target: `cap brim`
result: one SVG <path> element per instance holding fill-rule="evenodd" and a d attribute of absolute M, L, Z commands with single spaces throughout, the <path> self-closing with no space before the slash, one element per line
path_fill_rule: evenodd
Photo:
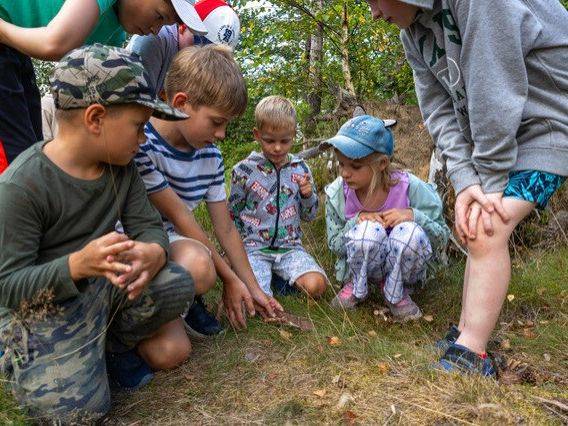
<path fill-rule="evenodd" d="M 183 23 L 193 32 L 200 35 L 204 35 L 208 33 L 207 29 L 203 23 L 197 12 L 192 4 L 185 0 L 171 0 L 176 12 L 180 18 Z"/>
<path fill-rule="evenodd" d="M 159 100 L 151 101 L 137 100 L 136 103 L 149 107 L 153 109 L 152 116 L 163 120 L 172 121 L 178 121 L 186 119 L 190 117 L 186 114 L 172 107 L 166 103 Z"/>
<path fill-rule="evenodd" d="M 333 147 L 340 151 L 342 154 L 351 159 L 360 159 L 365 157 L 373 153 L 375 151 L 370 148 L 357 142 L 355 140 L 342 135 L 337 135 L 325 141 L 325 144 Z"/>

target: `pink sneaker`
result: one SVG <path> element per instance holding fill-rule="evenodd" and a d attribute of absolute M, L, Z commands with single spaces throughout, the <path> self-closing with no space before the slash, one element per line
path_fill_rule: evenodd
<path fill-rule="evenodd" d="M 395 304 L 391 304 L 387 300 L 386 303 L 390 310 L 392 314 L 395 321 L 402 322 L 418 319 L 422 317 L 422 313 L 420 309 L 416 304 L 410 297 L 405 290 L 405 294 L 402 300 Z"/>
<path fill-rule="evenodd" d="M 336 309 L 354 309 L 359 302 L 359 301 L 353 294 L 354 284 L 350 281 L 345 283 L 343 287 L 340 291 L 334 298 L 331 302 L 331 306 Z"/>

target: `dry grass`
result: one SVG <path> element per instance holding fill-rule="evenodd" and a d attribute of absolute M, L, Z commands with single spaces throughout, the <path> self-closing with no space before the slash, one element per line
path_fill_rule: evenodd
<path fill-rule="evenodd" d="M 438 272 L 426 290 L 418 295 L 416 300 L 431 319 L 403 325 L 384 320 L 382 314 L 374 315 L 381 305 L 377 295 L 356 311 L 348 313 L 330 310 L 328 303 L 335 291 L 330 290 L 323 301 L 316 302 L 300 297 L 287 297 L 282 300 L 289 311 L 310 317 L 316 329 L 307 333 L 265 324 L 256 319 L 250 321 L 248 331 L 237 333 L 229 331 L 224 335 L 208 341 L 195 342 L 194 352 L 189 361 L 176 371 L 160 373 L 150 386 L 134 394 L 117 394 L 110 424 L 335 424 L 339 423 L 354 424 L 563 424 L 568 414 L 554 406 L 536 398 L 565 404 L 568 399 L 568 345 L 564 334 L 568 326 L 568 248 L 561 248 L 554 254 L 532 254 L 530 259 L 524 258 L 515 266 L 510 292 L 515 297 L 506 303 L 491 347 L 512 369 L 501 383 L 481 378 L 442 374 L 430 369 L 438 355 L 433 348 L 434 341 L 441 336 L 450 320 L 456 320 L 458 315 L 463 262 L 455 260 L 449 269 Z M 306 230 L 308 248 L 315 252 L 328 271 L 333 259 L 321 249 L 322 217 Z"/>

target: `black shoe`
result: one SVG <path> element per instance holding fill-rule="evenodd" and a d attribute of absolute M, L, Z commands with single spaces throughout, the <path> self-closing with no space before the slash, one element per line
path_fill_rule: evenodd
<path fill-rule="evenodd" d="M 208 312 L 201 296 L 197 296 L 184 318 L 184 324 L 188 333 L 192 336 L 201 338 L 218 334 L 225 330 L 212 314 Z"/>
<path fill-rule="evenodd" d="M 278 275 L 273 273 L 272 277 L 271 286 L 275 289 L 274 293 L 278 296 L 285 296 L 298 294 L 299 292 L 295 285 L 289 285 L 288 282 Z"/>
<path fill-rule="evenodd" d="M 450 346 L 457 340 L 461 333 L 458 328 L 455 324 L 451 324 L 445 336 L 441 339 L 437 341 L 435 346 L 440 352 L 445 353 Z"/>
<path fill-rule="evenodd" d="M 106 361 L 107 373 L 109 377 L 111 385 L 127 390 L 135 390 L 147 384 L 153 379 L 154 375 L 148 364 L 140 357 L 135 348 L 123 353 L 116 353 L 106 352 Z"/>
<path fill-rule="evenodd" d="M 458 371 L 464 373 L 478 374 L 484 377 L 496 378 L 497 375 L 495 365 L 491 357 L 486 354 L 483 356 L 478 355 L 467 348 L 461 345 L 455 343 L 450 345 L 435 367 L 444 371 L 451 372 Z"/>

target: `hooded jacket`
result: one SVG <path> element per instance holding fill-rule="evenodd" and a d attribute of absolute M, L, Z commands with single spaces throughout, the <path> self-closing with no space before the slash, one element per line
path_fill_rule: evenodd
<path fill-rule="evenodd" d="M 564 176 L 568 175 L 568 50 L 568 11 L 556 0 L 401 0 L 406 3 L 421 7 L 421 11 L 412 25 L 400 33 L 407 58 L 413 69 L 417 95 L 424 120 L 431 135 L 446 160 L 448 175 L 457 193 L 474 184 L 480 184 L 486 193 L 503 191 L 508 184 L 508 172 L 522 170 L 538 170 Z"/>
<path fill-rule="evenodd" d="M 313 179 L 307 164 L 302 160 L 290 155 L 287 163 L 278 170 L 262 153 L 252 152 L 248 157 L 235 165 L 232 172 L 231 189 L 229 200 L 231 215 L 243 239 L 246 251 L 250 252 L 265 248 L 278 249 L 288 249 L 301 247 L 302 231 L 300 225 L 301 220 L 310 221 L 315 218 L 318 207 L 318 198 L 315 187 L 312 183 L 312 194 L 309 198 L 302 198 L 299 189 L 299 181 L 307 174 L 313 183 Z"/>

